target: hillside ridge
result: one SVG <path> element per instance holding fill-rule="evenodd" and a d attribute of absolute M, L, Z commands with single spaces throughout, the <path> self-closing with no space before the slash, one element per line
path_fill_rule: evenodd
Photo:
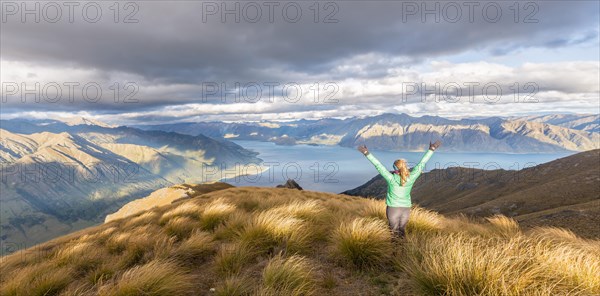
<path fill-rule="evenodd" d="M 491 294 L 552 295 L 568 293 L 572 295 L 592 295 L 600 292 L 600 282 L 597 275 L 600 270 L 600 241 L 582 239 L 566 230 L 547 226 L 523 232 L 514 220 L 501 216 L 488 217 L 486 221 L 477 222 L 462 218 L 450 218 L 416 207 L 412 209 L 406 238 L 402 243 L 392 241 L 386 221 L 384 202 L 344 195 L 280 188 L 234 187 L 205 193 L 76 232 L 0 258 L 0 295 L 310 295 L 441 295 Z M 460 254 L 474 254 L 468 258 Z"/>

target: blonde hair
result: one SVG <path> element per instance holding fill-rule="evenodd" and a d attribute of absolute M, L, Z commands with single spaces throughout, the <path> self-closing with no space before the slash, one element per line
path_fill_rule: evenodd
<path fill-rule="evenodd" d="M 401 184 L 403 187 L 406 182 L 410 173 L 410 172 L 407 166 L 406 160 L 402 159 L 397 159 L 399 160 L 394 161 L 394 165 L 397 169 L 401 180 Z"/>

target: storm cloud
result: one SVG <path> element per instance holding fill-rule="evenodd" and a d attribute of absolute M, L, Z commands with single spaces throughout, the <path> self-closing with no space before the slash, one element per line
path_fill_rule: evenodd
<path fill-rule="evenodd" d="M 192 120 L 208 118 L 244 119 L 250 117 L 276 119 L 280 113 L 320 116 L 344 116 L 392 109 L 409 112 L 443 112 L 448 105 L 398 104 L 403 82 L 454 82 L 477 81 L 484 85 L 492 80 L 507 89 L 514 83 L 536 82 L 538 98 L 546 99 L 546 110 L 560 110 L 563 100 L 582 102 L 587 106 L 598 101 L 598 60 L 566 55 L 574 49 L 590 52 L 598 49 L 599 4 L 595 1 L 541 1 L 533 2 L 473 1 L 469 2 L 401 1 L 266 2 L 156 1 L 128 2 L 92 2 L 98 5 L 84 9 L 85 1 L 73 7 L 73 15 L 63 4 L 56 2 L 3 2 L 0 54 L 3 91 L 2 113 L 53 112 L 78 112 L 122 122 Z M 274 91 L 280 92 L 286 84 L 302 85 L 303 100 L 291 104 L 275 95 L 276 103 L 223 101 L 214 87 L 231 92 L 238 84 L 246 87 L 254 82 L 262 86 L 276 84 Z M 24 82 L 30 88 L 39 82 L 41 90 L 50 83 L 58 83 L 66 94 L 65 82 L 78 82 L 74 98 L 57 102 L 33 102 L 30 95 L 25 103 L 20 100 Z M 80 98 L 81 87 L 91 82 L 101 85 L 103 99 L 93 103 Z M 307 96 L 317 88 L 326 97 L 328 83 L 336 85 L 335 103 L 315 104 Z M 513 55 L 541 50 L 546 56 L 545 60 L 506 65 Z M 469 112 L 486 113 L 486 104 L 465 106 Z M 518 112 L 541 109 L 520 105 Z M 127 94 L 135 94 L 131 104 L 124 104 Z M 57 4 L 62 9 L 60 18 L 54 12 Z M 115 100 L 115 83 L 120 92 Z M 97 6 L 102 14 L 97 18 Z"/>

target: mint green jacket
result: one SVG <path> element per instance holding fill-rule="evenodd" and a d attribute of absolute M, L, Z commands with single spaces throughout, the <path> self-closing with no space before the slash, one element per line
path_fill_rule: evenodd
<path fill-rule="evenodd" d="M 390 207 L 411 207 L 411 198 L 410 193 L 413 185 L 424 169 L 426 162 L 430 159 L 433 154 L 433 150 L 428 150 L 417 165 L 412 170 L 403 187 L 401 184 L 401 180 L 399 174 L 394 174 L 388 171 L 373 154 L 369 153 L 365 157 L 371 162 L 386 181 L 388 185 L 388 188 L 386 198 L 386 204 Z"/>

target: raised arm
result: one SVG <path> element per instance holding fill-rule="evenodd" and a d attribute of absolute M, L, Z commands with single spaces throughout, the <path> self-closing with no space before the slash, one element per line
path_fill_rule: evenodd
<path fill-rule="evenodd" d="M 434 151 L 442 144 L 439 140 L 434 143 L 430 143 L 430 147 L 419 162 L 412 170 L 407 181 L 407 184 L 413 184 L 423 171 L 427 162 L 431 157 L 432 156 Z"/>
<path fill-rule="evenodd" d="M 382 177 L 388 182 L 392 181 L 393 177 L 391 173 L 387 170 L 383 164 L 368 151 L 366 145 L 362 145 L 358 147 L 358 149 L 375 167 Z"/>

